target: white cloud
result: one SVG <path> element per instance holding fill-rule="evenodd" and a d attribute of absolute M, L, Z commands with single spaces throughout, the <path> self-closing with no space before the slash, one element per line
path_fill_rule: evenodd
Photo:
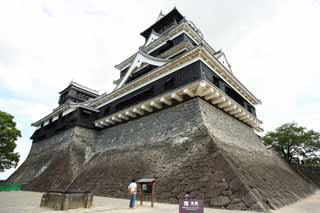
<path fill-rule="evenodd" d="M 24 136 L 18 143 L 17 150 L 25 156 L 28 151 L 29 138 L 33 130 L 29 125 L 52 110 L 57 105 L 58 94 L 72 79 L 101 92 L 111 91 L 113 87 L 112 82 L 120 75 L 114 66 L 135 52 L 145 42 L 139 33 L 155 21 L 161 9 L 166 13 L 175 6 L 189 19 L 195 22 L 201 28 L 207 41 L 216 49 L 223 47 L 232 66 L 234 74 L 255 94 L 264 102 L 258 109 L 258 116 L 264 121 L 266 130 L 270 130 L 285 122 L 294 120 L 311 128 L 319 129 L 320 121 L 318 110 L 320 103 L 319 96 L 316 92 L 320 89 L 318 85 L 319 75 L 318 50 L 320 50 L 318 21 L 320 17 L 320 4 L 318 0 L 302 1 L 295 0 L 285 1 L 266 0 L 262 1 L 237 1 L 233 0 L 219 1 L 204 0 L 200 1 L 183 0 L 171 1 L 167 0 L 159 1 L 136 0 L 130 1 L 98 1 L 72 0 L 68 1 L 52 0 L 36 0 L 32 1 L 13 0 L 0 2 L 0 108 L 15 115 Z M 10 174 L 0 174 L 0 178 Z"/>
<path fill-rule="evenodd" d="M 22 119 L 30 121 L 31 120 L 35 121 L 41 118 L 52 111 L 52 106 L 43 104 L 36 103 L 19 99 L 5 98 L 7 99 L 0 98 L 0 102 L 1 110 L 5 111 Z"/>
<path fill-rule="evenodd" d="M 270 130 L 286 122 L 294 120 L 303 122 L 307 127 L 319 129 L 320 123 L 319 117 L 311 116 L 315 113 L 302 104 L 309 100 L 316 102 L 311 104 L 319 105 L 319 95 L 314 92 L 319 91 L 319 85 L 317 81 L 320 77 L 319 70 L 320 66 L 317 62 L 317 53 L 320 47 L 320 43 L 317 41 L 320 35 L 320 29 L 315 27 L 320 19 L 320 7 L 315 7 L 311 2 L 307 2 L 290 1 L 290 3 L 284 3 L 279 10 L 270 21 L 253 29 L 239 41 L 237 45 L 231 49 L 231 61 L 234 65 L 235 71 L 239 79 L 248 78 L 244 83 L 250 88 L 255 88 L 255 92 L 261 97 L 263 103 L 259 110 L 259 114 L 264 122 L 266 130 Z"/>

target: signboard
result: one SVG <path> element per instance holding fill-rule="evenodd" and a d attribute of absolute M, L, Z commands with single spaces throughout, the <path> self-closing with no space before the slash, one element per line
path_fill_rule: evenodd
<path fill-rule="evenodd" d="M 203 200 L 191 199 L 183 199 L 185 200 L 180 200 L 179 205 L 179 213 L 203 213 L 204 211 L 203 204 Z"/>
<path fill-rule="evenodd" d="M 143 193 L 152 193 L 152 183 L 146 183 L 142 184 L 142 187 Z"/>

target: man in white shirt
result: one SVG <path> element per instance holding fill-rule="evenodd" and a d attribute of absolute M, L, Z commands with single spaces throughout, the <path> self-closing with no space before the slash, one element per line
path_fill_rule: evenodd
<path fill-rule="evenodd" d="M 130 201 L 129 208 L 134 208 L 135 204 L 136 197 L 137 191 L 137 185 L 135 181 L 135 179 L 132 179 L 131 183 L 129 184 L 128 189 L 130 196 Z"/>

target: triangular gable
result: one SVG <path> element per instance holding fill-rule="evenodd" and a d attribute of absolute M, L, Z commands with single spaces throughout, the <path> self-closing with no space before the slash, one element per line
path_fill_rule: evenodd
<path fill-rule="evenodd" d="M 156 40 L 160 37 L 160 34 L 156 33 L 153 29 L 152 31 L 146 42 L 144 46 L 146 46 Z"/>
<path fill-rule="evenodd" d="M 165 16 L 163 13 L 163 11 L 161 9 L 159 16 L 158 15 L 157 21 L 158 21 Z"/>
<path fill-rule="evenodd" d="M 135 57 L 130 67 L 124 76 L 121 81 L 116 87 L 115 89 L 117 89 L 124 85 L 132 73 L 135 69 L 136 68 L 141 66 L 142 64 L 143 63 L 152 65 L 157 66 L 161 66 L 171 61 L 172 60 L 158 58 L 156 57 L 151 56 L 146 53 L 144 53 L 140 48 L 138 52 Z"/>
<path fill-rule="evenodd" d="M 232 72 L 231 67 L 231 65 L 229 63 L 225 54 L 222 50 L 220 50 L 218 51 L 214 54 L 217 59 L 218 59 L 220 63 L 222 63 L 227 70 L 231 72 Z"/>

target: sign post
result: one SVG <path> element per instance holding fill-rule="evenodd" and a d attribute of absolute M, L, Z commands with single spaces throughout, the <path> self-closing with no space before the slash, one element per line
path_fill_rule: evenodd
<path fill-rule="evenodd" d="M 203 204 L 203 200 L 193 199 L 183 199 L 185 200 L 180 200 L 179 205 L 179 213 L 203 213 L 204 211 Z"/>
<path fill-rule="evenodd" d="M 143 201 L 145 196 L 150 196 L 151 203 L 151 207 L 154 207 L 155 189 L 155 179 L 151 178 L 143 178 L 137 181 L 137 182 L 139 185 L 139 193 L 140 203 L 141 207 L 143 205 Z"/>

